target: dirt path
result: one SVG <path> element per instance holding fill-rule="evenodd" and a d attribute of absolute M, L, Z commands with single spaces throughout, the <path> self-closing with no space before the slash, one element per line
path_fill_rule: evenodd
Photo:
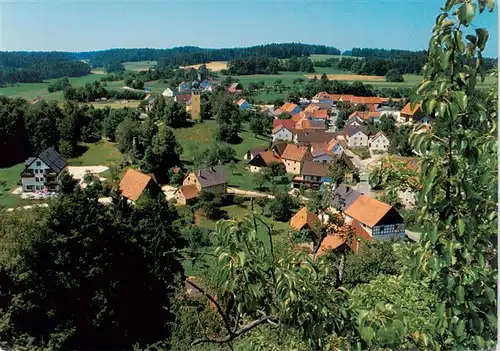
<path fill-rule="evenodd" d="M 236 188 L 230 187 L 228 187 L 227 192 L 230 193 L 238 195 L 242 195 L 252 197 L 263 197 L 274 198 L 274 196 L 266 193 L 261 192 L 244 190 Z"/>

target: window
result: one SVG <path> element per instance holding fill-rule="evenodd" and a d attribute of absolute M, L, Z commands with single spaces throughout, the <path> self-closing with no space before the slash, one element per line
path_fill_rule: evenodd
<path fill-rule="evenodd" d="M 37 177 L 35 177 L 35 181 L 38 182 L 39 180 L 39 178 Z"/>
<path fill-rule="evenodd" d="M 41 166 L 41 161 L 37 161 L 36 164 L 37 166 Z"/>
<path fill-rule="evenodd" d="M 26 188 L 28 190 L 33 190 L 33 185 L 27 185 Z"/>
<path fill-rule="evenodd" d="M 37 185 L 36 188 L 36 190 L 41 190 L 41 186 Z"/>

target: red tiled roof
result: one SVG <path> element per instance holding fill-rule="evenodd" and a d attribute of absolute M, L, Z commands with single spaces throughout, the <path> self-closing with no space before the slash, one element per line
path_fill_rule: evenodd
<path fill-rule="evenodd" d="M 121 192 L 123 196 L 130 200 L 135 201 L 141 196 L 143 192 L 146 188 L 148 184 L 152 179 L 151 175 L 144 174 L 138 171 L 133 169 L 129 169 L 124 175 L 121 180 L 119 186 Z"/>
<path fill-rule="evenodd" d="M 303 229 L 306 224 L 312 229 L 313 228 L 315 223 L 318 219 L 317 215 L 310 211 L 308 211 L 306 207 L 303 207 L 292 217 L 290 221 L 290 225 L 293 229 L 298 230 L 299 230 Z"/>
<path fill-rule="evenodd" d="M 306 154 L 308 153 L 308 148 L 304 146 L 295 146 L 297 145 L 288 144 L 283 153 L 281 156 L 282 159 L 286 159 L 301 162 Z"/>
<path fill-rule="evenodd" d="M 237 104 L 240 105 L 246 102 L 246 100 L 245 99 L 241 99 L 237 101 Z"/>
<path fill-rule="evenodd" d="M 295 129 L 295 121 L 294 121 L 290 119 L 274 119 L 273 122 L 273 130 L 278 127 L 281 126 L 282 126 L 292 131 Z"/>
<path fill-rule="evenodd" d="M 196 185 L 192 184 L 190 185 L 184 185 L 180 187 L 179 186 L 179 191 L 182 192 L 182 193 L 186 200 L 192 199 L 197 197 L 199 193 L 199 191 Z"/>
<path fill-rule="evenodd" d="M 281 107 L 281 110 L 286 111 L 284 112 L 290 113 L 297 107 L 299 106 L 294 103 L 288 102 Z"/>
<path fill-rule="evenodd" d="M 276 157 L 276 155 L 271 151 L 262 151 L 264 152 L 260 152 L 259 154 L 268 166 L 272 163 L 275 162 L 281 162 L 280 158 Z"/>
<path fill-rule="evenodd" d="M 407 115 L 412 116 L 419 112 L 420 112 L 421 109 L 420 104 L 416 104 L 412 110 L 411 108 L 411 104 L 409 103 L 404 106 L 400 113 L 403 114 Z"/>
<path fill-rule="evenodd" d="M 392 208 L 391 206 L 378 200 L 372 198 L 365 195 L 361 195 L 343 212 L 349 216 L 370 227 L 370 228 L 376 225 Z"/>
<path fill-rule="evenodd" d="M 325 237 L 321 243 L 319 248 L 316 254 L 316 258 L 326 253 L 330 250 L 333 250 L 339 247 L 346 242 L 346 240 L 345 236 L 338 234 L 330 234 Z"/>

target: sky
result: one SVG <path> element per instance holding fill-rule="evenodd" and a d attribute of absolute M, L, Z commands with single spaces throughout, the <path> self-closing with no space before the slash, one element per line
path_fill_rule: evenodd
<path fill-rule="evenodd" d="M 343 51 L 355 47 L 388 48 L 415 50 L 426 49 L 435 19 L 444 0 L 321 0 L 311 1 L 276 0 L 258 1 L 248 0 L 204 1 L 177 1 L 159 0 L 123 1 L 15 0 L 0 0 L 0 50 L 59 51 L 87 51 L 114 48 L 134 48 L 141 47 L 164 48 L 189 45 L 211 48 L 251 46 L 275 42 L 298 42 L 334 46 Z M 486 28 L 491 34 L 485 56 L 498 57 L 498 15 L 496 10 L 491 14 L 486 11 L 474 22 L 477 26 Z"/>

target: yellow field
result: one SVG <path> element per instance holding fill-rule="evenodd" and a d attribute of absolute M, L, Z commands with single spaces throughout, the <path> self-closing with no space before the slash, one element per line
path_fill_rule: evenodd
<path fill-rule="evenodd" d="M 223 69 L 227 69 L 227 62 L 225 61 L 214 61 L 205 64 L 207 68 L 208 69 L 214 71 L 219 71 Z M 183 68 L 192 68 L 197 69 L 204 64 L 197 64 L 195 65 L 186 66 Z"/>
<path fill-rule="evenodd" d="M 329 80 L 337 80 L 358 81 L 371 81 L 376 82 L 381 81 L 385 81 L 385 77 L 381 76 L 358 75 L 354 74 L 327 74 Z M 310 79 L 314 78 L 315 75 L 319 80 L 321 78 L 321 74 L 307 74 L 306 77 Z"/>

